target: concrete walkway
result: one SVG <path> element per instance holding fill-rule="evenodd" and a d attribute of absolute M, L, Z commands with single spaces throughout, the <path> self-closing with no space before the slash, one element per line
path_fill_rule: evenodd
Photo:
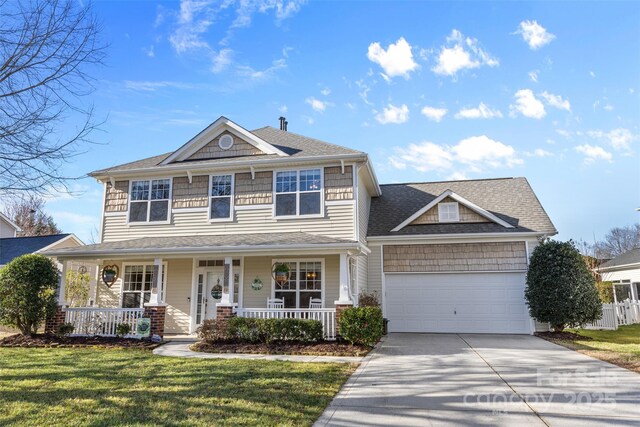
<path fill-rule="evenodd" d="M 263 360 L 271 360 L 301 362 L 346 363 L 359 363 L 364 359 L 361 357 L 315 356 L 293 355 L 280 355 L 248 354 L 224 353 L 218 354 L 214 353 L 194 352 L 188 348 L 196 341 L 188 342 L 179 341 L 181 342 L 169 342 L 153 350 L 153 354 L 162 356 L 215 359 L 240 359 Z"/>
<path fill-rule="evenodd" d="M 378 349 L 366 358 L 317 422 L 317 426 L 546 426 L 571 426 L 640 425 L 640 375 L 567 349 L 532 336 L 513 335 L 415 334 L 390 334 Z"/>

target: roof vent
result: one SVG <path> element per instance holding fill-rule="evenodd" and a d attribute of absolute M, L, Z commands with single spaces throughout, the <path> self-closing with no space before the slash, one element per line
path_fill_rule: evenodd
<path fill-rule="evenodd" d="M 281 116 L 279 119 L 280 123 L 280 130 L 285 131 L 287 131 L 288 123 L 288 121 L 286 121 L 286 118 Z"/>

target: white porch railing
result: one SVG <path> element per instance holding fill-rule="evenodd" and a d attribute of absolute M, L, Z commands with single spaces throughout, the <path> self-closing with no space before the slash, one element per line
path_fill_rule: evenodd
<path fill-rule="evenodd" d="M 131 333 L 125 337 L 134 338 L 141 338 L 136 333 L 139 319 L 143 317 L 144 309 L 140 308 L 113 308 L 115 309 L 103 308 L 82 307 L 78 308 L 66 308 L 65 322 L 74 324 L 74 330 L 71 336 L 116 336 L 116 328 L 118 324 L 125 323 L 130 325 L 131 329 Z"/>
<path fill-rule="evenodd" d="M 321 322 L 323 326 L 324 339 L 331 340 L 336 340 L 336 309 L 272 309 L 250 308 L 236 309 L 236 314 L 240 317 L 265 319 L 274 318 L 289 318 L 311 320 L 316 320 Z"/>
<path fill-rule="evenodd" d="M 619 325 L 628 325 L 640 323 L 640 301 L 632 301 L 628 300 L 623 302 L 603 304 L 602 310 L 603 312 L 602 318 L 595 322 L 584 326 L 585 329 L 598 329 L 617 330 Z"/>

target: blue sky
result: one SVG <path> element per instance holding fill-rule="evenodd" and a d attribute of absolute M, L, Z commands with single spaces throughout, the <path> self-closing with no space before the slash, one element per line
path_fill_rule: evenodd
<path fill-rule="evenodd" d="M 600 239 L 610 228 L 638 222 L 640 118 L 640 2 L 308 2 L 269 0 L 184 2 L 95 2 L 95 10 L 104 27 L 103 37 L 109 44 L 107 66 L 95 71 L 97 89 L 90 100 L 105 123 L 93 137 L 97 144 L 65 166 L 69 174 L 78 174 L 174 150 L 222 114 L 249 129 L 270 125 L 276 127 L 279 115 L 286 115 L 291 131 L 365 151 L 371 155 L 381 183 L 526 176 L 564 239 Z M 49 200 L 47 208 L 64 231 L 74 232 L 87 241 L 99 224 L 102 188 L 90 178 L 73 184 L 79 197 L 62 196 Z"/>

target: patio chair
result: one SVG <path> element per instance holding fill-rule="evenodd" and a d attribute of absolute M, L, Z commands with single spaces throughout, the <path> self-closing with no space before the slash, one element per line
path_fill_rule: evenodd
<path fill-rule="evenodd" d="M 276 298 L 268 298 L 267 301 L 267 308 L 272 309 L 284 309 L 284 299 Z"/>
<path fill-rule="evenodd" d="M 309 303 L 309 308 L 312 309 L 319 309 L 323 308 L 322 305 L 322 299 L 318 298 L 310 298 Z"/>

